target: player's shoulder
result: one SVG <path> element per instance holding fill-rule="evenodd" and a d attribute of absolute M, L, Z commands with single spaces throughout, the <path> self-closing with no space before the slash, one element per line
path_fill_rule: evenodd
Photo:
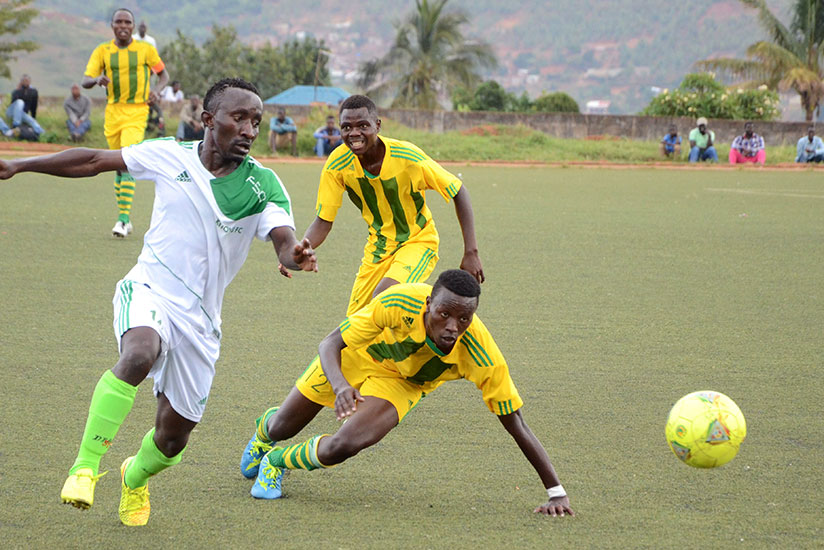
<path fill-rule="evenodd" d="M 275 171 L 261 164 L 258 160 L 251 156 L 247 156 L 247 161 L 248 177 L 252 178 L 264 188 L 273 192 L 284 192 L 284 187 L 282 181 Z"/>
<path fill-rule="evenodd" d="M 425 283 L 402 283 L 389 287 L 376 297 L 376 301 L 385 308 L 397 308 L 415 314 L 419 314 L 424 311 L 426 304 L 426 298 L 431 294 L 432 286 Z"/>
<path fill-rule="evenodd" d="M 105 41 L 100 43 L 94 48 L 93 53 L 94 54 L 96 53 L 107 52 L 113 49 L 116 50 L 117 46 L 115 45 L 114 40 Z"/>
<path fill-rule="evenodd" d="M 344 145 L 337 147 L 330 153 L 324 166 L 324 171 L 341 172 L 353 165 L 356 157 L 352 151 L 347 146 Z"/>
<path fill-rule="evenodd" d="M 388 151 L 389 157 L 403 161 L 408 161 L 415 164 L 429 159 L 424 151 L 414 144 L 410 142 L 386 137 L 382 137 Z"/>
<path fill-rule="evenodd" d="M 470 363 L 479 367 L 489 367 L 493 366 L 498 362 L 497 358 L 500 354 L 492 336 L 478 315 L 476 314 L 468 328 L 458 341 L 458 345 L 462 348 L 468 358 Z"/>

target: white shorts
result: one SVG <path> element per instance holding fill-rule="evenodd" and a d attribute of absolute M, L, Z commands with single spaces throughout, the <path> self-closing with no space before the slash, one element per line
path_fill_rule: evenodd
<path fill-rule="evenodd" d="M 161 353 L 147 376 L 154 378 L 153 392 L 156 396 L 161 393 L 165 395 L 176 412 L 188 420 L 199 422 L 202 417 L 215 373 L 215 364 L 219 355 L 219 339 L 210 333 L 206 334 L 181 319 L 165 299 L 153 292 L 149 286 L 125 279 L 118 282 L 113 300 L 114 319 L 113 326 L 119 353 L 122 335 L 130 329 L 137 327 L 149 327 L 157 332 L 161 341 Z"/>

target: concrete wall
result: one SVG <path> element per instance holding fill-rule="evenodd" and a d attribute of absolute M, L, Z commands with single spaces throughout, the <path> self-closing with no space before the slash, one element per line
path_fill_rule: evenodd
<path fill-rule="evenodd" d="M 426 111 L 400 109 L 380 109 L 380 116 L 414 128 L 438 133 L 454 130 L 460 131 L 491 124 L 512 125 L 523 125 L 555 137 L 582 139 L 606 136 L 616 136 L 639 141 L 660 141 L 671 123 L 676 124 L 685 141 L 690 130 L 695 127 L 695 119 L 682 117 L 646 117 L 630 115 L 593 115 L 562 113 L 529 113 Z M 755 132 L 763 136 L 767 145 L 795 144 L 807 132 L 808 122 L 765 122 L 755 121 Z M 715 132 L 717 142 L 730 143 L 736 135 L 743 133 L 743 122 L 720 119 L 710 119 L 708 127 Z M 308 106 L 283 106 L 291 118 L 298 120 L 308 118 L 312 108 Z M 264 128 L 268 123 L 268 118 L 275 115 L 278 105 L 264 105 Z M 164 104 L 164 115 L 177 115 L 182 104 Z M 41 102 L 48 105 L 62 105 L 63 98 L 41 98 Z M 105 100 L 95 97 L 92 104 L 97 108 L 103 108 Z M 335 109 L 330 107 L 330 112 L 334 113 Z"/>

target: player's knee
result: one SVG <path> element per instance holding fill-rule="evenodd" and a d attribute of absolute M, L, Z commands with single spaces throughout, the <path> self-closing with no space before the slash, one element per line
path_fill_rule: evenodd
<path fill-rule="evenodd" d="M 324 439 L 325 447 L 324 454 L 329 462 L 321 461 L 325 464 L 336 464 L 344 461 L 356 455 L 361 451 L 375 444 L 378 441 L 368 437 L 336 437 L 337 434 Z"/>
<path fill-rule="evenodd" d="M 271 441 L 283 441 L 291 438 L 298 434 L 303 427 L 302 425 L 298 425 L 294 420 L 283 414 L 277 413 L 270 417 L 267 423 L 266 430 L 267 434 Z"/>
<path fill-rule="evenodd" d="M 185 448 L 188 442 L 189 436 L 189 432 L 172 432 L 162 429 L 156 429 L 154 440 L 156 446 L 166 457 L 171 458 L 181 453 Z"/>

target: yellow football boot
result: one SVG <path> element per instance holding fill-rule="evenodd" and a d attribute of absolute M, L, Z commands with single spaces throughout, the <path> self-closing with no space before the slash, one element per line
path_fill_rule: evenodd
<path fill-rule="evenodd" d="M 129 526 L 140 526 L 145 525 L 148 521 L 150 513 L 150 504 L 149 499 L 148 484 L 136 489 L 129 488 L 125 483 L 125 473 L 128 465 L 135 457 L 129 457 L 123 461 L 121 468 L 122 492 L 119 508 L 119 516 L 122 523 Z"/>
<path fill-rule="evenodd" d="M 106 472 L 95 476 L 93 472 L 90 468 L 82 468 L 70 475 L 65 482 L 61 492 L 61 499 L 63 503 L 70 504 L 75 507 L 82 510 L 87 510 L 92 506 L 94 498 L 94 490 L 96 483 Z"/>

